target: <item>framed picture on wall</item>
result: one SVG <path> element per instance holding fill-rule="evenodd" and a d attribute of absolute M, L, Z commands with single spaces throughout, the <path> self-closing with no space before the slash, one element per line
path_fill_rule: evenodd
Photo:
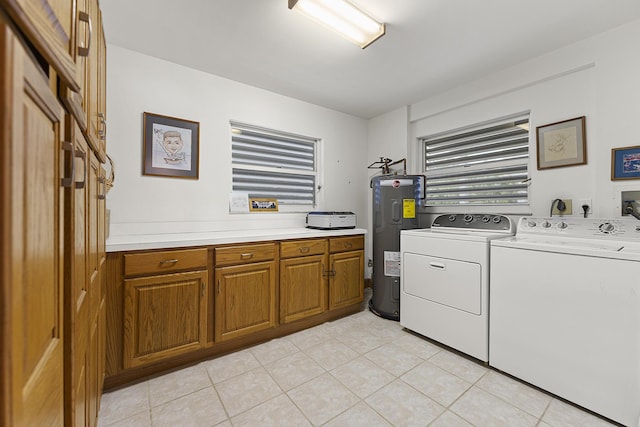
<path fill-rule="evenodd" d="M 585 116 L 572 119 L 540 126 L 536 128 L 537 143 L 537 170 L 569 166 L 581 165 L 587 163 L 586 139 Z"/>
<path fill-rule="evenodd" d="M 144 112 L 143 175 L 161 176 L 179 178 L 198 179 L 199 175 L 199 122 Z"/>
<path fill-rule="evenodd" d="M 611 162 L 612 162 L 611 171 L 611 180 L 640 179 L 640 146 L 631 146 L 629 147 L 616 148 L 612 149 Z"/>

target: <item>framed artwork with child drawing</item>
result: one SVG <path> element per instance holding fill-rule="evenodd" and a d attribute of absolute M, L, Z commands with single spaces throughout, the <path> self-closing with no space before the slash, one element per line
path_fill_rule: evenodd
<path fill-rule="evenodd" d="M 161 176 L 179 178 L 198 179 L 199 159 L 199 122 L 144 112 L 143 175 Z"/>

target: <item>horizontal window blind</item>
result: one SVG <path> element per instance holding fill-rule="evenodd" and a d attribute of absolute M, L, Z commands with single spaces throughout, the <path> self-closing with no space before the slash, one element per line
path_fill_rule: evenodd
<path fill-rule="evenodd" d="M 472 129 L 459 130 L 433 136 L 421 138 L 425 155 L 424 169 L 426 177 L 426 206 L 479 205 L 522 205 L 528 203 L 529 122 L 528 114 L 486 124 Z"/>
<path fill-rule="evenodd" d="M 315 192 L 317 177 L 316 156 L 318 139 L 317 139 L 231 122 L 232 138 L 232 183 L 233 191 L 249 193 L 249 197 L 276 198 L 280 204 L 315 204 Z"/>

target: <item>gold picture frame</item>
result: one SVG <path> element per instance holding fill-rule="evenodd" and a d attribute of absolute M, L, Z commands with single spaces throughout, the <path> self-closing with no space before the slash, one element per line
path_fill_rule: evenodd
<path fill-rule="evenodd" d="M 586 136 L 586 118 L 584 116 L 536 127 L 537 153 L 537 169 L 540 170 L 561 167 L 582 165 L 587 163 Z"/>
<path fill-rule="evenodd" d="M 250 212 L 278 212 L 278 202 L 276 198 L 249 198 L 249 208 Z"/>
<path fill-rule="evenodd" d="M 613 148 L 611 158 L 611 180 L 621 180 L 640 179 L 640 146 L 630 146 L 628 147 Z"/>

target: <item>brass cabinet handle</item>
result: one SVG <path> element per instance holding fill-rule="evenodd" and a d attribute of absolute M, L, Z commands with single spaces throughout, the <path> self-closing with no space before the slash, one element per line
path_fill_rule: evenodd
<path fill-rule="evenodd" d="M 76 158 L 80 158 L 81 159 L 83 164 L 82 181 L 78 182 L 79 181 L 75 181 L 75 188 L 77 189 L 81 189 L 85 187 L 86 179 L 86 154 L 84 151 L 80 150 L 75 150 L 74 153 L 74 157 Z M 75 159 L 74 160 L 74 166 L 75 164 Z"/>
<path fill-rule="evenodd" d="M 241 259 L 249 259 L 253 258 L 254 253 L 244 253 L 240 255 Z"/>
<path fill-rule="evenodd" d="M 86 47 L 78 47 L 77 52 L 79 56 L 85 57 L 89 57 L 90 48 L 92 40 L 92 23 L 90 15 L 83 11 L 78 12 L 78 20 L 87 23 L 89 31 L 89 37 L 88 42 Z"/>
<path fill-rule="evenodd" d="M 323 263 L 322 265 L 322 275 L 325 277 L 331 277 L 336 275 L 336 274 L 335 270 L 325 270 L 325 267 Z"/>
<path fill-rule="evenodd" d="M 204 280 L 201 284 L 201 296 L 204 297 L 205 295 L 205 284 Z"/>
<path fill-rule="evenodd" d="M 66 188 L 70 188 L 74 185 L 75 175 L 75 162 L 73 158 L 70 164 L 71 164 L 70 171 L 70 176 L 66 177 L 64 175 L 61 179 L 61 186 Z M 73 143 L 69 141 L 63 141 L 61 147 L 62 150 L 66 152 L 73 153 L 75 157 L 75 155 Z"/>
<path fill-rule="evenodd" d="M 345 248 L 349 249 L 352 248 L 353 244 L 351 242 L 347 242 L 346 244 L 345 242 Z"/>
<path fill-rule="evenodd" d="M 106 178 L 104 177 L 98 177 L 98 183 L 102 185 L 103 186 L 102 193 L 97 195 L 97 199 L 102 200 L 106 199 Z"/>
<path fill-rule="evenodd" d="M 101 112 L 100 111 L 97 115 L 101 124 L 102 125 L 98 131 L 99 138 L 104 141 L 106 138 L 107 120 L 106 122 L 105 114 Z"/>
<path fill-rule="evenodd" d="M 309 247 L 302 247 L 298 248 L 298 249 L 300 253 L 307 253 L 311 250 L 310 249 Z"/>
<path fill-rule="evenodd" d="M 180 260 L 176 259 L 171 259 L 169 260 L 164 260 L 160 261 L 160 265 L 162 266 L 170 264 L 175 264 Z"/>
<path fill-rule="evenodd" d="M 219 279 L 217 282 L 218 287 L 217 289 L 217 293 L 220 294 L 221 288 L 221 284 Z"/>

